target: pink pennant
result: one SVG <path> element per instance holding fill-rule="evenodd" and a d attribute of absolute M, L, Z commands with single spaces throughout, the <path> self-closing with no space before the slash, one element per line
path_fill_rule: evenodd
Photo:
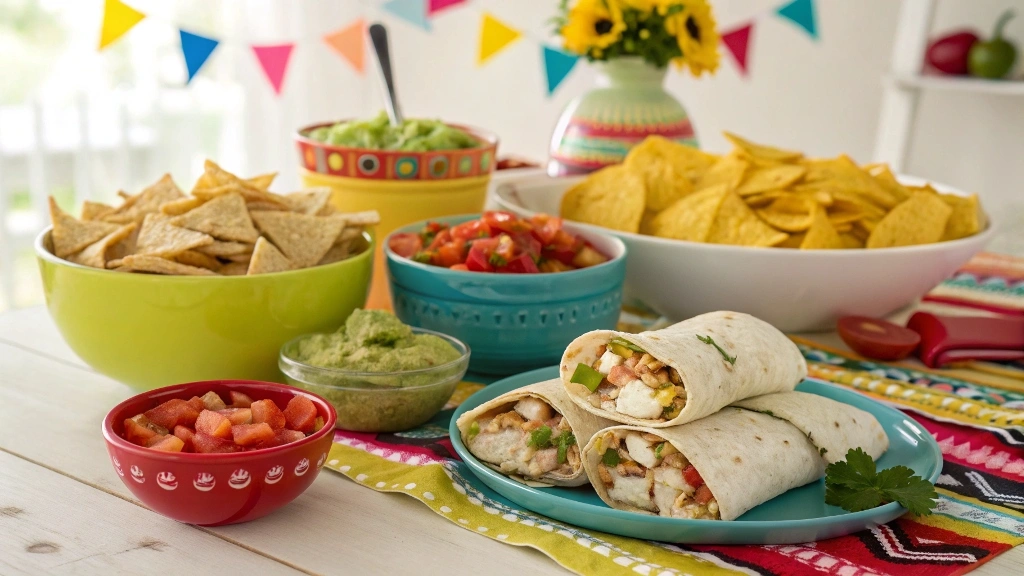
<path fill-rule="evenodd" d="M 465 3 L 466 0 L 428 0 L 428 15 L 431 16 L 442 10 Z"/>
<path fill-rule="evenodd" d="M 280 96 L 284 77 L 291 53 L 294 47 L 294 43 L 289 43 L 285 44 L 257 46 L 253 44 L 252 48 L 267 78 L 273 87 L 276 94 Z"/>
<path fill-rule="evenodd" d="M 746 76 L 748 71 L 747 66 L 747 59 L 751 41 L 751 35 L 753 28 L 753 21 L 739 28 L 726 32 L 721 35 L 721 40 L 731 54 L 740 70 L 742 76 Z"/>

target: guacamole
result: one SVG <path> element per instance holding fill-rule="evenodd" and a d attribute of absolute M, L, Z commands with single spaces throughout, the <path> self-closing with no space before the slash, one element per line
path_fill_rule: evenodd
<path fill-rule="evenodd" d="M 398 127 L 392 127 L 386 114 L 382 112 L 375 119 L 360 121 L 339 122 L 333 125 L 313 129 L 309 134 L 310 138 L 333 145 L 372 149 L 414 151 L 427 151 L 461 149 L 479 146 L 479 142 L 464 131 L 447 125 L 438 120 L 416 119 L 406 119 Z"/>

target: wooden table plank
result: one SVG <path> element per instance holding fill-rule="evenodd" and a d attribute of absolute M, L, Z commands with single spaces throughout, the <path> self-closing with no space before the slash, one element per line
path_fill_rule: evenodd
<path fill-rule="evenodd" d="M 78 358 L 65 342 L 58 329 L 44 306 L 33 307 L 9 311 L 0 314 L 0 341 L 6 341 L 16 346 L 24 347 L 58 360 L 89 368 L 86 363 Z"/>
<path fill-rule="evenodd" d="M 17 574 L 141 574 L 204 574 L 213 566 L 244 566 L 255 574 L 301 574 L 294 569 L 235 545 L 215 536 L 157 516 L 143 508 L 7 453 L 0 451 L 0 534 L 0 573 L 10 576 Z"/>

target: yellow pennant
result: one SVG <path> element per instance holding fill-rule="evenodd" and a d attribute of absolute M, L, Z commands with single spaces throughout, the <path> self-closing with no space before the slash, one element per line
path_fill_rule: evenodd
<path fill-rule="evenodd" d="M 105 0 L 104 11 L 99 48 L 101 50 L 113 43 L 147 16 L 118 0 Z"/>
<path fill-rule="evenodd" d="M 513 42 L 522 36 L 521 32 L 507 26 L 489 14 L 485 12 L 483 15 L 478 54 L 478 65 L 480 65 Z"/>

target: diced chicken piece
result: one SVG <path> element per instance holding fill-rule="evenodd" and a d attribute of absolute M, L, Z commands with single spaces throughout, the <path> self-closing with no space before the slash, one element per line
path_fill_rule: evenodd
<path fill-rule="evenodd" d="M 633 432 L 629 432 L 626 436 L 625 440 L 626 448 L 631 458 L 640 464 L 648 468 L 655 468 L 658 464 L 659 458 L 655 456 L 653 444 L 643 439 L 639 433 Z"/>
<path fill-rule="evenodd" d="M 604 401 L 599 401 L 599 407 L 604 410 L 611 411 L 616 410 L 616 402 L 613 400 L 608 400 Z"/>
<path fill-rule="evenodd" d="M 655 419 L 661 416 L 663 408 L 655 397 L 655 390 L 647 386 L 641 380 L 635 380 L 625 385 L 615 403 L 616 410 L 620 413 L 638 418 L 649 419 Z"/>
<path fill-rule="evenodd" d="M 554 415 L 554 410 L 544 401 L 534 397 L 527 396 L 519 400 L 513 409 L 526 420 L 538 421 L 542 422 L 551 419 Z"/>
<path fill-rule="evenodd" d="M 469 447 L 472 453 L 480 459 L 498 465 L 511 461 L 516 463 L 519 459 L 519 451 L 525 448 L 526 433 L 517 428 L 505 428 L 497 432 L 482 432 L 476 435 L 470 442 Z"/>
<path fill-rule="evenodd" d="M 621 365 L 625 359 L 609 350 L 606 350 L 599 359 L 597 370 L 603 374 L 609 374 L 613 367 Z"/>
<path fill-rule="evenodd" d="M 671 516 L 672 505 L 682 491 L 667 484 L 661 483 L 656 478 L 653 487 L 653 497 L 654 503 L 658 510 L 660 516 Z"/>
<path fill-rule="evenodd" d="M 653 469 L 655 483 L 664 484 L 687 494 L 693 494 L 694 488 L 686 482 L 680 469 L 667 466 L 660 466 Z"/>
<path fill-rule="evenodd" d="M 608 495 L 611 499 L 629 504 L 648 511 L 657 511 L 650 494 L 654 477 L 648 473 L 645 477 L 623 476 L 614 469 L 609 469 L 608 472 L 612 479 L 613 484 L 608 489 Z"/>
<path fill-rule="evenodd" d="M 624 365 L 619 365 L 612 368 L 607 378 L 609 382 L 617 386 L 624 386 L 637 378 L 632 369 Z"/>
<path fill-rule="evenodd" d="M 540 476 L 559 467 L 556 448 L 548 448 L 536 452 L 536 455 L 530 460 L 529 467 L 530 476 Z"/>

